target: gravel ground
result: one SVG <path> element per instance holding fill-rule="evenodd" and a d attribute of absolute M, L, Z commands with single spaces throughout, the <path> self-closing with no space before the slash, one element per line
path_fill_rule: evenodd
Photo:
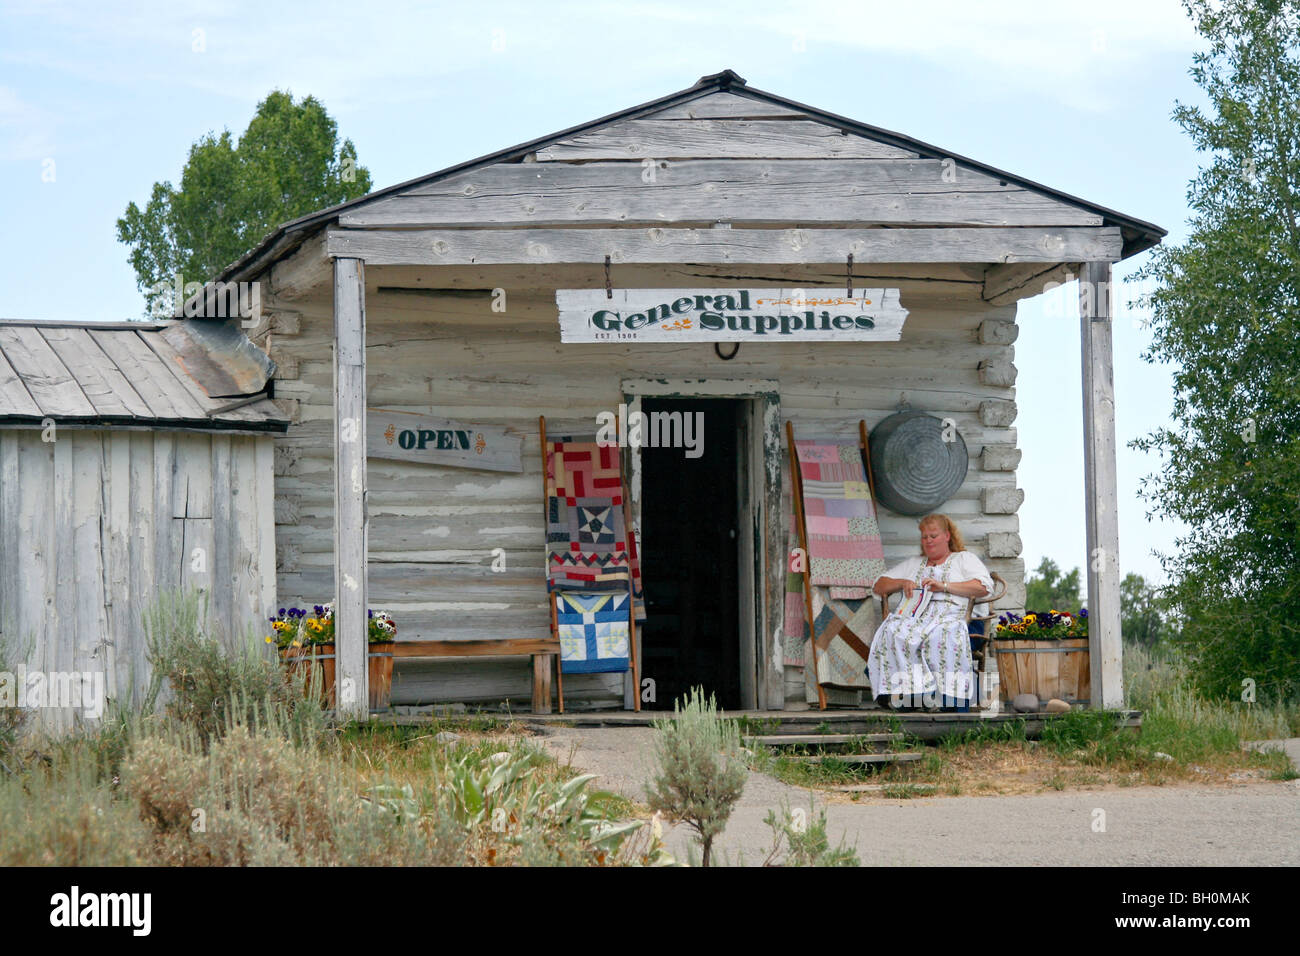
<path fill-rule="evenodd" d="M 1177 786 L 1068 791 L 1019 796 L 938 797 L 890 801 L 874 795 L 860 803 L 827 805 L 829 839 L 855 844 L 863 865 L 1106 865 L 1137 866 L 1300 865 L 1300 780 L 1221 786 Z M 555 728 L 541 739 L 558 759 L 598 775 L 595 785 L 645 803 L 644 784 L 652 768 L 652 729 L 639 728 Z M 785 785 L 765 774 L 751 773 L 743 795 L 717 845 L 733 861 L 760 864 L 773 839 L 762 818 L 785 797 L 792 807 L 808 807 L 810 791 Z M 683 858 L 691 836 L 686 827 L 665 827 L 665 841 L 673 853 Z M 1300 766 L 1300 739 L 1265 743 L 1283 746 Z M 1094 831 L 1094 821 L 1104 820 L 1105 832 Z"/>

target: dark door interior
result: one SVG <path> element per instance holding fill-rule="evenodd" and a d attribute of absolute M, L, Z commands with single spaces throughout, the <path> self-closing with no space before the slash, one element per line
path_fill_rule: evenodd
<path fill-rule="evenodd" d="M 695 684 L 716 695 L 718 707 L 734 710 L 741 707 L 738 543 L 739 519 L 741 399 L 648 399 L 641 400 L 647 424 L 655 412 L 703 415 L 702 455 L 689 459 L 682 447 L 642 448 L 642 563 L 647 614 L 642 630 L 642 677 L 655 680 L 655 701 L 643 704 L 650 709 L 668 709 Z"/>

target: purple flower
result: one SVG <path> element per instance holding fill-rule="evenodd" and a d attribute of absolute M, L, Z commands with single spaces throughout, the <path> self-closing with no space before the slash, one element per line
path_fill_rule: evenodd
<path fill-rule="evenodd" d="M 286 613 L 286 609 L 284 608 L 280 608 L 278 612 L 280 616 L 284 616 Z"/>
<path fill-rule="evenodd" d="M 1080 616 L 1085 618 L 1088 617 L 1088 611 L 1085 607 L 1080 610 Z"/>

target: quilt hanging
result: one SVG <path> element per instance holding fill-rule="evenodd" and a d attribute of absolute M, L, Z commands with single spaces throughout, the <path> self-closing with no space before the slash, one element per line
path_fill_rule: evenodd
<path fill-rule="evenodd" d="M 575 441 L 565 437 L 548 443 L 546 480 L 547 500 L 547 578 L 549 590 L 623 588 L 632 587 L 636 620 L 645 620 L 640 568 L 634 533 L 630 535 L 627 506 L 623 493 L 619 452 L 617 446 L 602 446 L 593 441 Z"/>
<path fill-rule="evenodd" d="M 597 673 L 626 672 L 629 667 L 629 634 L 628 593 L 622 592 L 555 591 L 551 598 L 556 601 L 558 629 L 561 646 L 561 665 L 563 673 Z"/>
<path fill-rule="evenodd" d="M 813 610 L 817 640 L 817 672 L 815 676 L 804 603 L 802 574 L 787 570 L 784 653 L 785 663 L 806 668 L 808 700 L 816 701 L 816 684 L 856 695 L 857 689 L 870 687 L 865 672 L 869 646 L 876 622 L 871 587 L 886 568 L 875 509 L 858 442 L 794 441 L 803 492 Z M 790 549 L 800 546 L 796 516 L 790 514 Z M 850 702 L 829 698 L 828 702 Z"/>
<path fill-rule="evenodd" d="M 812 585 L 831 587 L 831 597 L 849 599 L 867 598 L 874 582 L 886 568 L 874 504 L 857 443 L 821 443 L 814 441 L 796 441 L 795 446 L 801 473 Z"/>

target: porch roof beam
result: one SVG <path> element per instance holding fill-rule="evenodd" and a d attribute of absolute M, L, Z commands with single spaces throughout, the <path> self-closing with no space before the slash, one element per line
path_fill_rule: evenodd
<path fill-rule="evenodd" d="M 742 229 L 696 228 L 350 229 L 330 229 L 326 244 L 327 256 L 358 258 L 370 266 L 452 265 L 603 264 L 607 255 L 612 263 L 725 263 L 814 264 L 844 262 L 851 253 L 856 263 L 1049 263 L 1120 260 L 1123 242 L 1119 227 L 1083 227 L 835 228 Z"/>

